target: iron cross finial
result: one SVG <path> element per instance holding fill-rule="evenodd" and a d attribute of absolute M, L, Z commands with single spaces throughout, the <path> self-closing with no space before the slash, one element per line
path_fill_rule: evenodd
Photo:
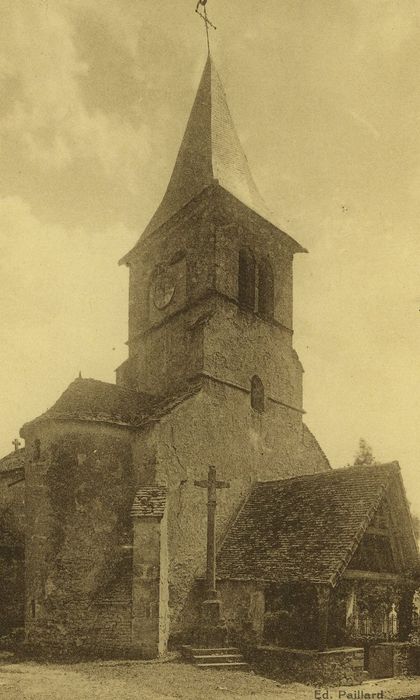
<path fill-rule="evenodd" d="M 208 52 L 210 56 L 210 44 L 209 31 L 209 27 L 211 27 L 215 30 L 217 29 L 215 25 L 208 19 L 207 12 L 207 0 L 198 0 L 195 12 L 203 19 L 205 26 L 207 42 Z M 199 11 L 201 6 L 203 8 L 203 12 Z"/>

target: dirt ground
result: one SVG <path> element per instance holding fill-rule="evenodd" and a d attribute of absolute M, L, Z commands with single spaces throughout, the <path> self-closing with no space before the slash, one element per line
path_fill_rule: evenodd
<path fill-rule="evenodd" d="M 298 700 L 316 700 L 315 688 L 297 684 L 282 685 L 248 672 L 207 670 L 203 671 L 182 663 L 96 662 L 65 665 L 25 662 L 0 665 L 0 700 L 89 700 L 93 699 L 110 700 L 169 700 L 181 698 L 196 700 L 220 700 L 228 698 Z M 395 700 L 399 698 L 420 698 L 420 678 L 400 680 L 394 679 L 365 684 L 357 688 L 348 688 L 349 694 L 362 689 L 364 693 L 384 690 L 384 700 Z M 339 700 L 338 689 L 332 687 L 329 691 L 329 700 Z M 358 698 L 357 694 L 348 697 Z"/>

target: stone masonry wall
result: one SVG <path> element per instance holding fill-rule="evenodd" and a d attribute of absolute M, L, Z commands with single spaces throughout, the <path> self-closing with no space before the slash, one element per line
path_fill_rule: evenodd
<path fill-rule="evenodd" d="M 196 576 L 202 575 L 205 569 L 206 537 L 206 497 L 204 491 L 194 486 L 194 480 L 205 478 L 210 464 L 216 465 L 219 478 L 230 481 L 230 488 L 218 492 L 217 539 L 219 544 L 249 492 L 253 481 L 277 479 L 329 469 L 328 462 L 314 439 L 302 424 L 301 414 L 269 401 L 265 412 L 261 415 L 250 408 L 250 393 L 209 380 L 199 394 L 180 405 L 158 423 L 139 434 L 134 450 L 134 463 L 148 465 L 148 477 L 168 486 L 169 599 L 171 634 L 178 633 L 185 623 L 184 614 Z"/>
<path fill-rule="evenodd" d="M 98 425 L 50 422 L 34 424 L 30 435 L 26 436 L 29 455 L 34 438 L 41 440 L 41 458 L 27 462 L 26 495 L 27 520 L 26 559 L 26 634 L 29 644 L 58 652 L 92 649 L 98 654 L 129 648 L 131 641 L 131 591 L 132 569 L 131 555 L 132 535 L 129 514 L 135 491 L 130 438 L 125 430 Z"/>
<path fill-rule="evenodd" d="M 129 360 L 117 371 L 117 382 L 145 391 L 163 394 L 202 368 L 202 337 L 188 327 L 196 321 L 188 312 L 185 318 L 184 311 L 195 305 L 197 299 L 203 297 L 211 290 L 214 271 L 214 237 L 209 202 L 201 202 L 169 226 L 164 226 L 160 231 L 142 240 L 130 263 L 129 324 Z M 175 281 L 174 295 L 169 305 L 159 310 L 153 302 L 153 284 L 158 267 L 169 270 Z"/>
<path fill-rule="evenodd" d="M 371 678 L 397 677 L 420 674 L 420 666 L 419 662 L 420 654 L 420 647 L 408 642 L 386 642 L 370 646 L 369 651 L 369 674 Z"/>
<path fill-rule="evenodd" d="M 220 302 L 206 325 L 204 333 L 204 370 L 206 374 L 222 381 L 229 382 L 249 390 L 252 376 L 257 374 L 264 384 L 266 396 L 297 409 L 302 409 L 302 367 L 291 345 L 291 337 L 285 330 L 266 321 L 251 313 L 242 311 L 238 307 L 227 302 Z"/>
<path fill-rule="evenodd" d="M 363 662 L 364 652 L 362 648 L 348 648 L 330 649 L 323 652 L 264 646 L 258 648 L 253 657 L 253 663 L 260 673 L 283 682 L 291 681 L 326 686 L 336 686 L 359 685 L 363 679 Z"/>
<path fill-rule="evenodd" d="M 219 192 L 214 206 L 217 211 L 215 215 L 216 227 L 216 276 L 215 283 L 217 290 L 229 298 L 238 300 L 238 285 L 239 249 L 246 246 L 253 252 L 257 265 L 263 258 L 268 258 L 274 273 L 274 320 L 291 331 L 293 327 L 293 255 L 291 249 L 279 232 L 227 193 Z"/>
<path fill-rule="evenodd" d="M 24 622 L 24 548 L 25 526 L 24 498 L 25 486 L 21 470 L 0 473 L 0 636 L 11 633 L 14 629 L 23 628 Z"/>
<path fill-rule="evenodd" d="M 262 373 L 272 392 L 278 399 L 302 407 L 302 368 L 292 347 L 293 301 L 293 244 L 279 232 L 219 188 L 210 188 L 172 221 L 140 242 L 130 261 L 129 328 L 129 359 L 117 371 L 117 381 L 145 392 L 165 393 L 188 378 L 203 371 L 248 386 L 249 374 Z M 274 272 L 274 320 L 263 320 L 257 313 L 238 311 L 238 278 L 239 250 L 244 247 L 252 248 L 257 264 L 268 257 Z M 175 288 L 173 297 L 163 309 L 157 309 L 153 301 L 153 284 L 158 267 L 171 271 Z"/>
<path fill-rule="evenodd" d="M 143 658 L 154 658 L 162 654 L 166 651 L 168 636 L 168 585 L 166 533 L 167 520 L 165 515 L 163 518 L 149 517 L 134 517 L 134 526 L 133 572 L 132 591 L 132 631 L 133 651 Z"/>
<path fill-rule="evenodd" d="M 129 325 L 129 340 L 130 356 L 137 353 L 135 338 L 151 326 L 161 322 L 185 306 L 186 301 L 193 302 L 211 289 L 214 264 L 214 242 L 212 220 L 212 208 L 208 201 L 204 201 L 187 209 L 184 215 L 178 217 L 168 225 L 164 226 L 156 233 L 142 240 L 130 262 Z M 155 270 L 158 265 L 166 267 L 178 264 L 180 258 L 185 258 L 186 285 L 177 283 L 174 296 L 169 307 L 159 310 L 150 305 L 150 292 Z"/>
<path fill-rule="evenodd" d="M 219 581 L 218 588 L 221 596 L 222 608 L 222 613 L 227 625 L 229 636 L 229 643 L 238 647 L 246 653 L 251 648 L 262 642 L 264 627 L 265 597 L 262 585 L 252 581 Z"/>

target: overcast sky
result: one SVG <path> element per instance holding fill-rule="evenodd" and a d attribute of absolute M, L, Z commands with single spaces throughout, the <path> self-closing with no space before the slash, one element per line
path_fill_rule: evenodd
<path fill-rule="evenodd" d="M 420 88 L 420 4 L 412 0 L 208 0 L 208 11 L 218 28 L 212 35 L 214 57 L 226 90 L 233 117 L 261 193 L 288 233 L 309 249 L 310 255 L 298 256 L 295 274 L 295 346 L 306 370 L 304 383 L 306 419 L 335 467 L 352 461 L 360 436 L 366 437 L 379 461 L 400 460 L 409 498 L 420 514 L 420 297 Z M 78 374 L 113 382 L 113 370 L 126 357 L 127 317 L 127 271 L 116 262 L 135 243 L 160 200 L 167 183 L 205 60 L 205 37 L 192 0 L 0 0 L 0 387 L 0 454 L 8 453 L 22 423 L 44 412 Z"/>

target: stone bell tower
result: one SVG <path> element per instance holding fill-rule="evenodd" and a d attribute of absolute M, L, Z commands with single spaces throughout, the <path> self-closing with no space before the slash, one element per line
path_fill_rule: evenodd
<path fill-rule="evenodd" d="M 302 409 L 302 367 L 292 346 L 293 306 L 292 273 L 293 256 L 304 249 L 277 226 L 258 192 L 234 127 L 221 82 L 210 55 L 207 60 L 170 181 L 162 201 L 136 246 L 120 261 L 130 268 L 129 311 L 129 358 L 117 371 L 117 383 L 140 391 L 163 395 L 195 378 L 204 377 L 247 391 L 253 390 L 255 407 L 267 398 L 298 411 Z"/>

